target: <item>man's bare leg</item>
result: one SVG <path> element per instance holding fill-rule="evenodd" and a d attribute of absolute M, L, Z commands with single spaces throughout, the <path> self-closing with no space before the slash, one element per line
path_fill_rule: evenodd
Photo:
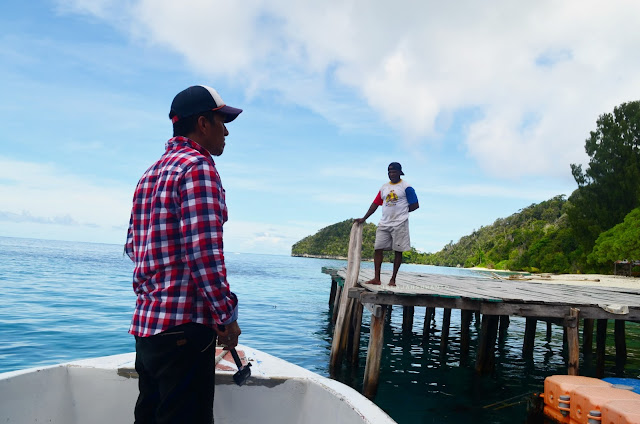
<path fill-rule="evenodd" d="M 366 282 L 365 284 L 378 285 L 382 284 L 381 283 L 380 277 L 381 271 L 381 267 L 383 256 L 383 250 L 379 249 L 380 250 L 375 250 L 374 257 L 374 269 L 375 275 L 373 279 Z"/>
<path fill-rule="evenodd" d="M 395 251 L 395 255 L 394 259 L 393 270 L 392 276 L 389 282 L 390 287 L 391 286 L 396 286 L 396 282 L 395 282 L 398 271 L 402 262 L 402 252 Z"/>

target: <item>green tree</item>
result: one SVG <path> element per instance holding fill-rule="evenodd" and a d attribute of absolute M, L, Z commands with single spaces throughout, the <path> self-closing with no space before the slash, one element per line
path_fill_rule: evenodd
<path fill-rule="evenodd" d="M 614 109 L 613 113 L 605 113 L 598 118 L 596 130 L 591 132 L 585 144 L 585 150 L 590 159 L 587 169 L 583 171 L 581 165 L 571 164 L 572 174 L 579 187 L 569 198 L 572 205 L 568 212 L 569 222 L 585 253 L 591 251 L 600 233 L 611 228 L 622 221 L 629 212 L 640 204 L 640 100 L 622 104 Z"/>
<path fill-rule="evenodd" d="M 618 260 L 636 260 L 640 259 L 640 208 L 635 208 L 625 217 L 623 222 L 604 232 L 599 236 L 595 243 L 594 249 L 588 257 L 589 262 L 598 264 L 609 265 Z"/>

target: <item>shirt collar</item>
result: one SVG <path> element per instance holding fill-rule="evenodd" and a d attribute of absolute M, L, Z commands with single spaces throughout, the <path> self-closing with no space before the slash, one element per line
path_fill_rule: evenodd
<path fill-rule="evenodd" d="M 190 147 L 198 151 L 204 155 L 211 158 L 210 152 L 203 147 L 194 141 L 186 137 L 181 136 L 177 136 L 172 138 L 167 141 L 165 147 L 167 150 L 181 145 Z"/>

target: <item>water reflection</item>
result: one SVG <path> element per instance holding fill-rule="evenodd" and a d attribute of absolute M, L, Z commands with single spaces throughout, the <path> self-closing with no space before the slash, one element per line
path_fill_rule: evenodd
<path fill-rule="evenodd" d="M 470 349 L 465 355 L 461 351 L 461 315 L 459 310 L 452 310 L 448 343 L 445 351 L 441 351 L 443 309 L 437 308 L 433 319 L 427 319 L 428 331 L 423 331 L 426 308 L 415 307 L 412 331 L 402 331 L 402 307 L 395 306 L 387 315 L 384 328 L 384 338 L 379 385 L 375 402 L 399 423 L 467 423 L 471 422 L 502 423 L 524 422 L 527 417 L 527 406 L 534 392 L 542 392 L 544 378 L 549 375 L 566 373 L 562 327 L 553 325 L 551 333 L 547 333 L 546 325 L 538 322 L 533 353 L 527 360 L 522 357 L 525 318 L 513 317 L 504 322 L 496 343 L 496 366 L 492 375 L 480 376 L 475 372 L 476 348 L 480 327 L 477 317 L 473 316 L 469 327 Z M 337 378 L 361 392 L 369 338 L 369 313 L 364 310 L 358 367 L 345 366 Z M 635 341 L 627 346 L 628 353 L 625 375 L 636 376 L 640 367 L 636 352 L 640 349 Z M 590 356 L 581 358 L 581 375 L 594 376 L 594 366 Z M 638 325 L 627 323 L 627 340 L 634 340 L 633 334 L 639 334 Z M 615 350 L 608 346 L 609 363 L 614 358 Z M 615 375 L 615 366 L 611 365 L 605 372 L 609 375 Z M 326 328 L 332 332 L 329 314 Z"/>

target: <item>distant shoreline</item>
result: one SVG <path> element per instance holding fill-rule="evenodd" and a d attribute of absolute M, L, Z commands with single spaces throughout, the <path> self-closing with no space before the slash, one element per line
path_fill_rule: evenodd
<path fill-rule="evenodd" d="M 322 255 L 302 254 L 293 254 L 292 252 L 291 256 L 294 257 L 316 258 L 321 259 L 327 259 L 344 260 L 348 260 L 348 258 L 346 257 L 338 256 L 326 255 Z"/>

